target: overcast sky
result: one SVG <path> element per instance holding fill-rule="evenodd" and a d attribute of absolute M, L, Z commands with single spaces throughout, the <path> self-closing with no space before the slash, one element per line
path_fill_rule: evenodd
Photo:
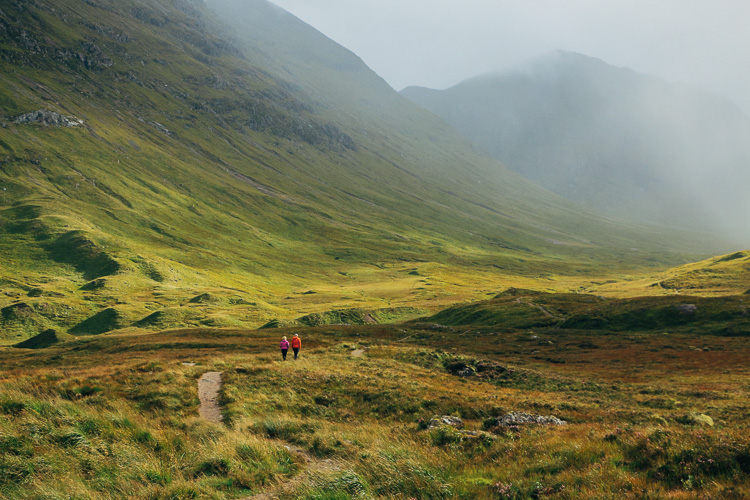
<path fill-rule="evenodd" d="M 411 84 L 443 89 L 469 77 L 510 66 L 555 49 L 569 50 L 600 58 L 616 66 L 624 66 L 670 80 L 682 82 L 727 96 L 750 112 L 750 1 L 746 0 L 271 0 L 355 53 L 398 91 Z"/>

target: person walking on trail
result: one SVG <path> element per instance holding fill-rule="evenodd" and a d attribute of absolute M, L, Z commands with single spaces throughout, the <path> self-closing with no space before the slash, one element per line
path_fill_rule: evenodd
<path fill-rule="evenodd" d="M 286 336 L 283 336 L 281 341 L 280 346 L 281 351 L 283 360 L 286 360 L 287 353 L 289 348 L 289 343 Z"/>
<path fill-rule="evenodd" d="M 301 347 L 301 340 L 298 336 L 298 334 L 295 334 L 291 342 L 291 346 L 293 350 L 294 354 L 295 361 L 298 357 L 299 351 Z"/>

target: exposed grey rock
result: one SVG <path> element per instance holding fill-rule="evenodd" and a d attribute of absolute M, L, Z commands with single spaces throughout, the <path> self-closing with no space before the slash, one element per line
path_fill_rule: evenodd
<path fill-rule="evenodd" d="M 16 38 L 18 45 L 27 51 L 33 53 L 41 53 L 42 49 L 38 41 L 30 34 L 26 30 L 22 30 Z"/>
<path fill-rule="evenodd" d="M 463 429 L 464 425 L 463 421 L 459 417 L 449 416 L 434 416 L 428 424 L 427 429 L 431 429 L 443 425 L 447 425 L 453 427 L 457 429 Z"/>
<path fill-rule="evenodd" d="M 230 87 L 230 83 L 228 82 L 218 74 L 214 74 L 209 80 L 208 85 L 212 88 L 219 90 L 224 90 Z"/>
<path fill-rule="evenodd" d="M 566 425 L 567 422 L 556 417 L 552 416 L 533 415 L 531 414 L 520 412 L 512 412 L 496 419 L 495 426 L 502 426 L 527 425 L 531 424 L 548 425 Z"/>
<path fill-rule="evenodd" d="M 26 124 L 35 123 L 47 126 L 74 127 L 82 125 L 83 121 L 74 117 L 66 117 L 57 112 L 44 109 L 41 109 L 36 111 L 24 114 L 16 118 L 13 122 L 17 124 Z"/>
<path fill-rule="evenodd" d="M 59 48 L 55 50 L 55 58 L 61 62 L 74 61 L 80 64 L 85 68 L 89 70 L 100 70 L 114 66 L 114 61 L 106 55 L 104 53 L 99 46 L 92 42 L 81 42 L 79 48 L 73 47 Z"/>
<path fill-rule="evenodd" d="M 689 316 L 695 315 L 697 308 L 695 304 L 683 304 L 675 306 L 680 313 L 684 315 Z"/>
<path fill-rule="evenodd" d="M 130 41 L 130 36 L 126 33 L 116 30 L 110 26 L 103 25 L 99 24 L 88 25 L 88 29 L 89 28 L 104 36 L 105 36 L 122 44 Z"/>
<path fill-rule="evenodd" d="M 152 121 L 153 126 L 158 130 L 166 135 L 171 136 L 174 134 L 166 127 L 158 122 Z"/>

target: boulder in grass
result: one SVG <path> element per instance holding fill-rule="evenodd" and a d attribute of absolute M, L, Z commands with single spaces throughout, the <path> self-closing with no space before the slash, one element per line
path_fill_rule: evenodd
<path fill-rule="evenodd" d="M 548 416 L 536 415 L 520 412 L 512 412 L 496 419 L 494 423 L 494 427 L 506 427 L 524 425 L 553 425 L 558 426 L 567 424 L 567 422 L 554 416 Z"/>
<path fill-rule="evenodd" d="M 447 425 L 453 427 L 457 429 L 462 429 L 464 426 L 463 420 L 458 417 L 452 416 L 434 416 L 427 425 L 427 429 L 430 429 L 438 427 L 442 425 Z"/>
<path fill-rule="evenodd" d="M 681 315 L 686 316 L 694 316 L 697 311 L 697 306 L 694 304 L 683 304 L 675 306 Z"/>

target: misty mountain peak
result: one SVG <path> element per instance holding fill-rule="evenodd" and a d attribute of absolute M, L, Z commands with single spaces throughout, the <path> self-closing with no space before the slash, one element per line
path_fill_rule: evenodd
<path fill-rule="evenodd" d="M 637 77 L 650 78 L 629 68 L 613 66 L 601 59 L 575 52 L 562 50 L 554 50 L 513 66 L 467 79 L 454 87 L 460 87 L 467 85 L 472 85 L 501 84 L 510 79 L 524 79 L 538 83 L 545 83 L 561 85 L 566 82 L 574 84 L 586 79 L 608 80 L 608 84 L 617 85 L 621 82 Z"/>
<path fill-rule="evenodd" d="M 750 203 L 737 187 L 750 183 L 750 118 L 725 100 L 680 84 L 675 84 L 626 68 L 615 67 L 600 59 L 569 51 L 554 51 L 512 68 L 472 78 L 441 92 L 409 87 L 402 94 L 437 114 L 504 163 L 527 177 L 564 196 L 614 216 L 680 226 L 714 229 L 723 225 L 732 231 L 747 227 L 750 216 Z"/>
<path fill-rule="evenodd" d="M 558 49 L 537 58 L 532 61 L 532 63 L 561 66 L 566 67 L 591 68 L 600 68 L 604 66 L 611 67 L 608 63 L 601 59 L 576 52 Z"/>

